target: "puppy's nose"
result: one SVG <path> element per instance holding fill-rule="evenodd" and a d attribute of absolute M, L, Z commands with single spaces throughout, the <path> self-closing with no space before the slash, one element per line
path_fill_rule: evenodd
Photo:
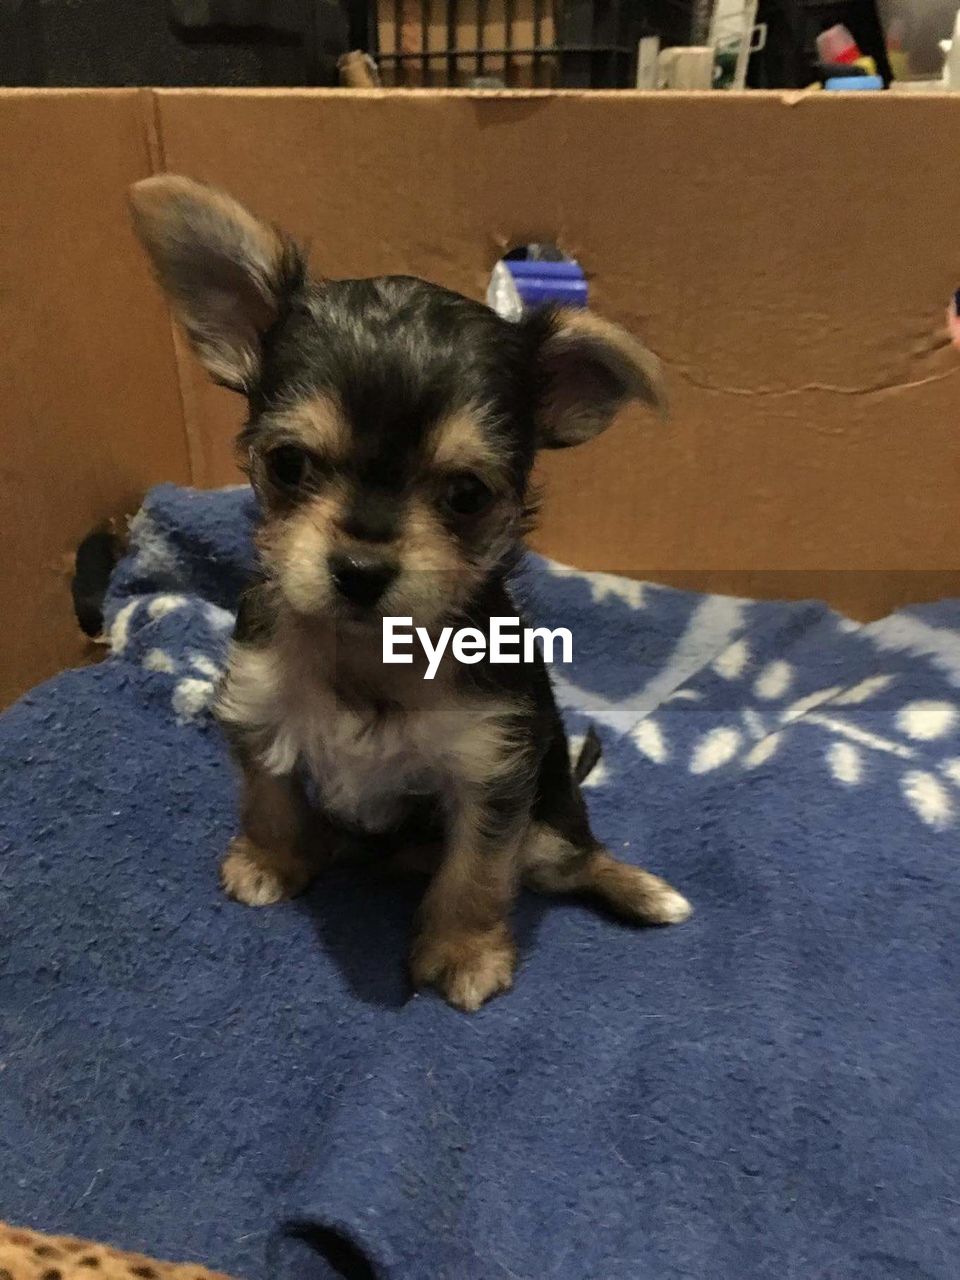
<path fill-rule="evenodd" d="M 372 552 L 337 552 L 329 557 L 329 568 L 338 592 L 351 603 L 367 607 L 375 605 L 397 574 L 397 565 Z"/>

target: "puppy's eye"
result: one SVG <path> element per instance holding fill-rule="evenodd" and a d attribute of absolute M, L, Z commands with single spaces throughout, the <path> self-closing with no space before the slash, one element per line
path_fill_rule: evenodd
<path fill-rule="evenodd" d="M 442 499 L 444 507 L 454 515 L 466 517 L 478 515 L 492 503 L 493 494 L 486 484 L 476 475 L 464 472 L 451 477 L 448 481 Z"/>
<path fill-rule="evenodd" d="M 303 482 L 309 469 L 310 459 L 306 451 L 294 445 L 281 445 L 268 452 L 265 459 L 267 475 L 272 482 L 281 488 L 295 488 Z"/>

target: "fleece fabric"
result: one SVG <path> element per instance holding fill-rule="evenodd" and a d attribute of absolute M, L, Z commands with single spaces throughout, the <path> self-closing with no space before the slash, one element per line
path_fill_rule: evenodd
<path fill-rule="evenodd" d="M 595 827 L 615 852 L 669 877 L 695 904 L 692 921 L 671 929 L 626 928 L 582 905 L 523 895 L 515 914 L 522 961 L 514 989 L 470 1017 L 409 989 L 404 962 L 419 887 L 370 867 L 334 873 L 298 901 L 255 911 L 224 899 L 216 866 L 235 825 L 236 781 L 209 709 L 237 598 L 251 568 L 252 499 L 244 488 L 205 494 L 165 486 L 150 494 L 110 590 L 111 657 L 97 668 L 65 673 L 29 694 L 0 719 L 0 1215 L 39 1228 L 122 1242 L 155 1256 L 195 1257 L 247 1280 L 542 1280 L 957 1280 L 960 1260 L 960 603 L 946 601 L 860 627 L 817 605 L 708 598 L 531 561 L 522 589 L 539 622 L 572 629 L 575 661 L 553 671 L 573 736 L 595 724 L 605 752 L 586 788 Z"/>

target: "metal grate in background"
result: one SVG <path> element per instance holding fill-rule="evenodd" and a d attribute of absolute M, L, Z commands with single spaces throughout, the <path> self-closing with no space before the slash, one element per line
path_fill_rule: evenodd
<path fill-rule="evenodd" d="M 500 83 L 509 88 L 552 87 L 611 88 L 634 84 L 638 41 L 645 25 L 638 16 L 636 0 L 375 0 L 370 27 L 377 39 L 376 57 L 384 85 L 400 87 L 457 87 L 479 82 Z"/>

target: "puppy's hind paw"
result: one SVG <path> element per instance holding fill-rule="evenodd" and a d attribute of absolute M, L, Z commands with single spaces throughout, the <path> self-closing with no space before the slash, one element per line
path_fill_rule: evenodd
<path fill-rule="evenodd" d="M 444 936 L 422 935 L 415 945 L 411 959 L 411 972 L 415 986 L 433 985 L 451 1005 L 466 1012 L 474 1012 L 491 997 L 511 987 L 516 963 L 516 949 L 505 926 L 480 933 L 467 933 Z"/>
<path fill-rule="evenodd" d="M 647 922 L 655 924 L 678 924 L 684 922 L 692 915 L 693 907 L 687 899 L 665 882 L 661 881 L 662 887 L 648 894 L 641 915 Z"/>
<path fill-rule="evenodd" d="M 280 857 L 256 845 L 245 836 L 238 836 L 232 841 L 220 868 L 221 883 L 229 896 L 242 903 L 251 906 L 266 906 L 291 898 L 303 890 L 311 878 L 306 868 L 301 867 L 288 857 Z"/>
<path fill-rule="evenodd" d="M 640 868 L 617 861 L 610 855 L 602 853 L 596 856 L 590 866 L 587 887 L 604 901 L 610 909 L 623 918 L 641 923 L 663 925 L 683 923 L 694 911 L 688 900 L 663 879 Z"/>

